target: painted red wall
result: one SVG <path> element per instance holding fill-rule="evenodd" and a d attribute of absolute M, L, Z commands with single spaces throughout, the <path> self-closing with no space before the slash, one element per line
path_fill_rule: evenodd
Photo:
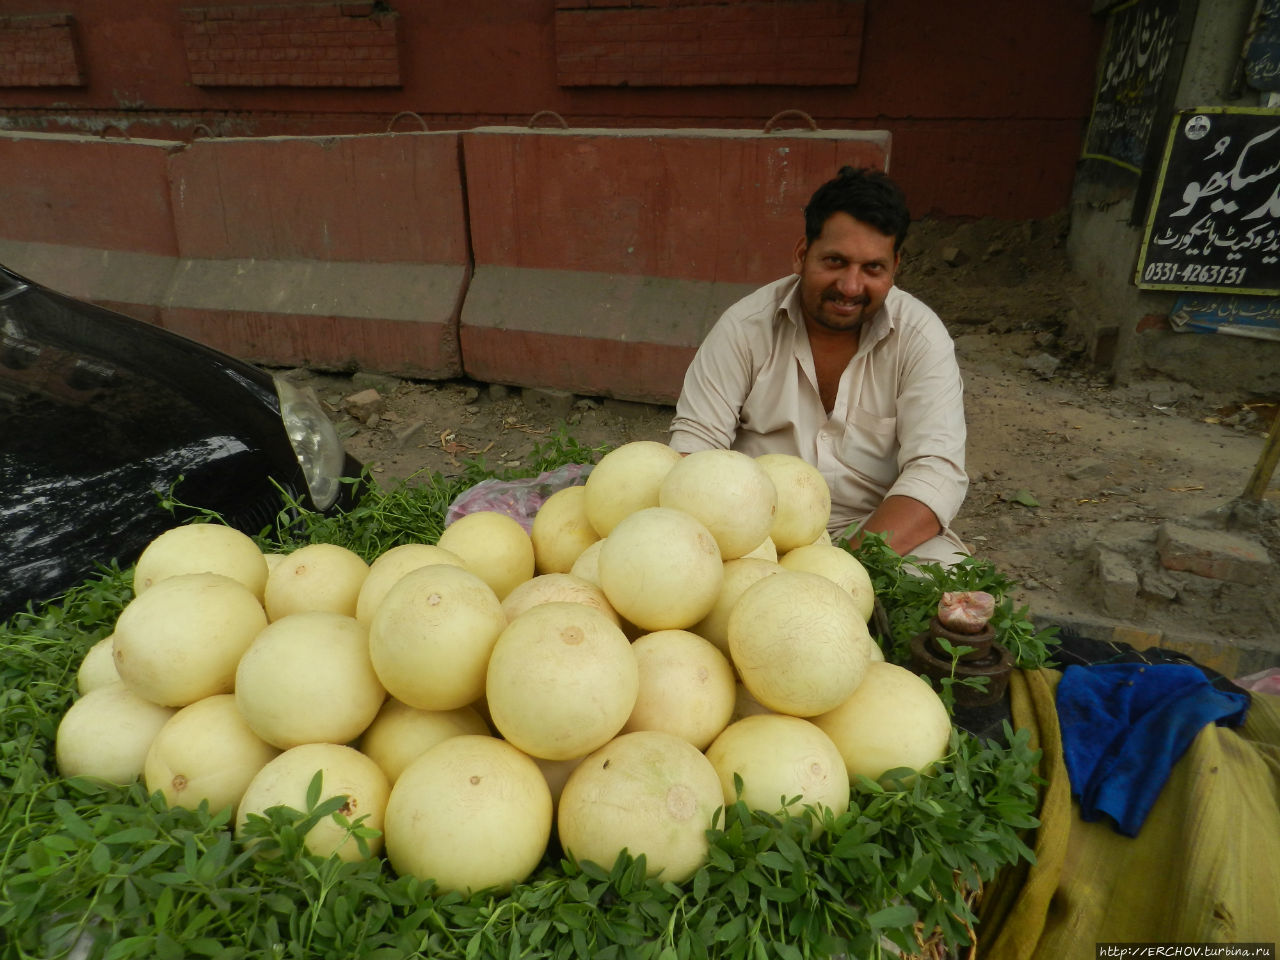
<path fill-rule="evenodd" d="M 400 42 L 401 87 L 201 87 L 192 85 L 180 11 L 197 5 L 167 0 L 6 0 L 2 13 L 12 23 L 24 16 L 71 13 L 85 85 L 0 87 L 0 129 L 104 133 L 186 140 L 202 134 L 201 123 L 216 135 L 252 136 L 384 132 L 397 113 L 413 110 L 433 131 L 528 121 L 537 111 L 552 110 L 574 127 L 760 128 L 783 109 L 802 109 L 823 129 L 884 129 L 893 136 L 891 170 L 906 188 L 914 215 L 1042 217 L 1066 207 L 1089 108 L 1102 23 L 1091 15 L 1091 0 L 992 0 L 979 6 L 934 0 L 870 0 L 848 3 L 849 15 L 863 18 L 857 84 L 826 86 L 768 86 L 582 87 L 557 84 L 555 21 L 558 0 L 392 0 Z M 402 117 L 396 129 L 418 129 L 414 119 Z"/>

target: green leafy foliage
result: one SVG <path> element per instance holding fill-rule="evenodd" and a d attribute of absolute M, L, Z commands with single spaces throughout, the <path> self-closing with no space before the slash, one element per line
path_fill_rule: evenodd
<path fill-rule="evenodd" d="M 325 797 L 321 780 L 313 780 L 304 811 L 275 807 L 234 834 L 231 810 L 169 808 L 140 784 L 118 787 L 59 777 L 54 754 L 57 725 L 74 699 L 76 668 L 91 645 L 108 634 L 130 596 L 130 571 L 112 567 L 57 602 L 16 615 L 0 631 L 0 957 L 177 958 L 507 958 L 736 958 L 881 957 L 890 948 L 916 953 L 925 939 L 956 947 L 973 940 L 975 893 L 1004 866 L 1032 857 L 1024 835 L 1036 826 L 1038 756 L 1023 734 L 1006 729 L 1006 743 L 982 742 L 957 729 L 947 757 L 928 775 L 860 779 L 849 808 L 782 819 L 732 803 L 709 830 L 709 860 L 688 882 L 677 885 L 648 877 L 643 857 L 620 856 L 614 864 L 575 863 L 553 844 L 535 875 L 509 892 L 439 893 L 428 883 L 395 875 L 380 856 L 352 863 L 307 855 L 302 842 L 310 825 L 330 816 L 364 844 L 377 835 L 361 822 L 342 819 L 340 798 Z M 377 488 L 351 513 L 323 518 L 286 503 L 279 522 L 259 538 L 268 549 L 321 540 L 344 544 L 370 558 L 401 541 L 435 541 L 448 504 L 457 493 L 490 474 L 477 462 L 458 480 L 430 475 L 388 491 Z M 881 593 L 897 641 L 908 637 L 944 589 L 989 589 L 1002 583 L 996 572 L 976 563 L 916 576 L 871 537 L 859 550 Z M 523 476 L 569 462 L 590 462 L 602 454 L 560 437 L 551 439 Z M 1008 608 L 1002 619 L 1004 636 L 1022 635 L 1028 661 L 1047 645 Z M 825 827 L 815 840 L 810 828 L 817 815 Z"/>
<path fill-rule="evenodd" d="M 1037 630 L 1029 617 L 1027 607 L 1015 608 L 1010 593 L 1016 585 L 989 561 L 971 557 L 964 558 L 952 568 L 946 570 L 939 564 L 901 557 L 890 548 L 882 534 L 866 533 L 856 547 L 851 547 L 846 539 L 839 542 L 867 568 L 877 597 L 886 613 L 889 627 L 888 636 L 882 638 L 888 659 L 898 663 L 907 663 L 911 639 L 926 629 L 944 593 L 954 591 L 984 591 L 996 598 L 996 609 L 990 621 L 995 630 L 995 640 L 1010 649 L 1018 668 L 1033 669 L 1050 663 L 1053 648 L 1057 643 L 1055 626 Z"/>

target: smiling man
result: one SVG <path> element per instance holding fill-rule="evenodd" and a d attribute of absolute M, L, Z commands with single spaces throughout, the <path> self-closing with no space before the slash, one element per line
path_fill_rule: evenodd
<path fill-rule="evenodd" d="M 726 447 L 752 455 L 783 453 L 799 456 L 820 469 L 832 492 L 831 535 L 864 530 L 885 533 L 896 552 L 950 565 L 967 551 L 949 526 L 964 499 L 968 482 L 964 466 L 966 432 L 962 381 L 950 336 L 935 312 L 893 284 L 910 218 L 901 189 L 882 172 L 846 167 L 814 193 L 804 211 L 805 233 L 794 250 L 793 274 L 763 287 L 726 311 L 700 346 L 688 370 L 671 427 L 671 446 L 682 453 Z"/>

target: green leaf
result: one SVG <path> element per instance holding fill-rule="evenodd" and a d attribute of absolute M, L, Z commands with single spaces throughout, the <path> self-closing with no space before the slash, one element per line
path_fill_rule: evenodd
<path fill-rule="evenodd" d="M 764 851 L 757 856 L 757 861 L 760 865 L 768 868 L 785 872 L 791 872 L 797 865 L 777 851 Z"/>
<path fill-rule="evenodd" d="M 191 953 L 212 958 L 224 955 L 226 949 L 222 943 L 212 937 L 201 937 L 185 941 L 184 946 Z"/>
<path fill-rule="evenodd" d="M 578 865 L 584 875 L 593 880 L 607 882 L 611 880 L 612 874 L 597 863 L 587 860 L 579 861 Z M 625 852 L 619 856 L 615 869 L 624 870 L 627 864 Z"/>
<path fill-rule="evenodd" d="M 1031 508 L 1040 506 L 1039 502 L 1029 490 L 1025 489 L 1019 489 L 1010 497 L 1010 501 L 1017 504 Z"/>
<path fill-rule="evenodd" d="M 888 929 L 909 927 L 916 922 L 917 914 L 914 908 L 905 904 L 900 904 L 883 908 L 869 915 L 867 921 L 873 931 L 880 931 Z"/>
<path fill-rule="evenodd" d="M 184 948 L 177 940 L 162 931 L 155 939 L 154 947 L 155 955 L 160 960 L 184 960 L 185 956 Z"/>
<path fill-rule="evenodd" d="M 732 856 L 720 847 L 713 845 L 709 850 L 709 861 L 713 866 L 725 871 L 731 871 L 735 869 L 735 864 Z"/>
<path fill-rule="evenodd" d="M 722 942 L 737 941 L 744 936 L 748 920 L 744 914 L 738 912 L 732 919 L 715 932 L 715 941 Z"/>
<path fill-rule="evenodd" d="M 789 888 L 777 886 L 768 886 L 762 891 L 765 898 L 774 903 L 790 903 L 798 899 L 801 895 L 799 891 Z"/>
<path fill-rule="evenodd" d="M 118 940 L 110 946 L 105 955 L 105 960 L 126 960 L 131 957 L 151 957 L 154 953 L 154 937 L 147 935 L 139 935 Z"/>
<path fill-rule="evenodd" d="M 695 901 L 699 902 L 703 901 L 706 897 L 711 881 L 709 872 L 705 869 L 701 869 L 694 875 L 692 883 L 692 894 Z"/>
<path fill-rule="evenodd" d="M 174 905 L 174 892 L 172 887 L 165 886 L 157 898 L 154 910 L 154 921 L 157 927 L 162 928 L 166 927 Z"/>
<path fill-rule="evenodd" d="M 77 839 L 86 842 L 93 842 L 95 838 L 92 828 L 77 815 L 73 807 L 65 799 L 56 799 L 53 805 L 53 810 L 67 832 Z"/>
<path fill-rule="evenodd" d="M 734 873 L 729 878 L 723 889 L 728 896 L 732 897 L 735 908 L 741 910 L 746 904 L 750 896 L 747 880 L 741 873 Z"/>
<path fill-rule="evenodd" d="M 112 864 L 111 855 L 108 847 L 103 843 L 96 843 L 92 848 L 89 859 L 90 866 L 99 874 L 106 874 L 110 872 L 112 868 Z"/>
<path fill-rule="evenodd" d="M 309 782 L 306 793 L 306 811 L 314 811 L 321 799 L 323 785 L 323 770 L 317 770 Z"/>
<path fill-rule="evenodd" d="M 188 878 L 194 880 L 198 869 L 199 853 L 196 841 L 194 836 L 188 835 L 185 840 L 183 847 L 183 866 Z"/>
<path fill-rule="evenodd" d="M 932 854 L 923 853 L 918 855 L 901 882 L 900 888 L 903 893 L 909 893 L 913 891 L 929 876 L 933 869 L 936 861 Z M 925 891 L 926 897 L 929 892 Z"/>
<path fill-rule="evenodd" d="M 136 844 L 150 842 L 156 838 L 156 832 L 152 827 L 138 826 L 122 829 L 103 838 L 103 842 L 109 844 Z"/>
<path fill-rule="evenodd" d="M 802 865 L 805 858 L 804 852 L 796 841 L 784 833 L 780 833 L 775 840 L 778 851 L 791 863 L 797 865 Z"/>

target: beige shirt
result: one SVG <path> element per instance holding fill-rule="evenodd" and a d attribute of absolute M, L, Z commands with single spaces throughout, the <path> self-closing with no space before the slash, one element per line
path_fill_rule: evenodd
<path fill-rule="evenodd" d="M 952 522 L 969 486 L 964 461 L 966 434 L 962 381 L 951 338 L 935 313 L 915 298 L 894 286 L 864 332 L 857 352 L 841 376 L 833 409 L 829 416 L 819 396 L 813 358 L 798 301 L 798 277 L 793 275 L 765 286 L 728 309 L 705 338 L 687 372 L 672 424 L 670 446 L 681 452 L 727 447 L 755 456 L 767 453 L 795 454 L 818 467 L 833 493 L 830 530 L 834 536 L 873 512 L 887 495 L 904 495 L 928 505 L 945 529 Z"/>

